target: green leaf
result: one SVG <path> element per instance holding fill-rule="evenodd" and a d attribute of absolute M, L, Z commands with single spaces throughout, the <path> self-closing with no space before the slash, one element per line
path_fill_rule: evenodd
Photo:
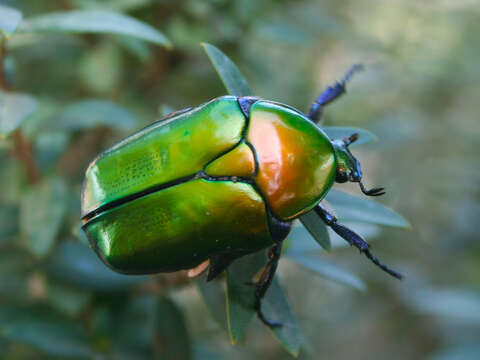
<path fill-rule="evenodd" d="M 249 284 L 253 281 L 253 278 L 266 263 L 265 253 L 261 251 L 238 259 L 227 268 L 227 322 L 231 340 L 234 345 L 243 338 L 254 315 L 255 287 Z M 267 293 L 266 306 L 270 313 L 284 323 L 284 327 L 272 330 L 276 337 L 292 355 L 297 356 L 300 348 L 298 331 L 298 327 L 284 295 L 275 278 L 271 287 Z M 212 45 L 203 42 L 203 47 L 230 95 L 243 96 L 251 95 L 251 91 L 246 80 L 232 61 L 218 49 Z M 273 298 L 267 301 L 269 291 L 273 293 Z"/>
<path fill-rule="evenodd" d="M 248 284 L 262 267 L 266 264 L 266 258 L 263 252 L 258 253 L 242 257 L 234 262 L 227 268 L 226 284 L 226 308 L 228 328 L 232 344 L 235 344 L 243 338 L 249 326 L 251 320 L 254 315 L 254 294 L 255 290 L 254 286 Z M 230 95 L 243 96 L 250 95 L 251 91 L 246 80 L 232 61 L 217 48 L 207 43 L 201 43 L 204 49 Z"/>
<path fill-rule="evenodd" d="M 255 275 L 263 268 L 267 260 L 264 252 L 257 252 L 257 253 L 240 258 L 227 268 L 227 318 L 231 341 L 235 344 L 243 338 L 255 313 L 254 309 L 255 293 L 255 287 L 250 284 L 254 279 Z M 262 306 L 264 305 L 265 315 L 271 320 L 281 322 L 284 326 L 280 328 L 272 329 L 275 336 L 285 348 L 288 352 L 297 357 L 300 348 L 299 331 L 297 323 L 291 311 L 287 300 L 275 277 L 263 301 Z"/>
<path fill-rule="evenodd" d="M 235 344 L 243 338 L 250 324 L 251 320 L 254 315 L 254 297 L 255 287 L 249 284 L 253 281 L 253 278 L 266 263 L 266 258 L 264 252 L 259 252 L 240 258 L 231 264 L 227 269 L 227 286 L 226 290 L 227 300 L 227 319 L 231 342 Z"/>
<path fill-rule="evenodd" d="M 226 330 L 228 328 L 227 323 L 226 313 L 225 292 L 220 281 L 215 281 L 217 280 L 206 282 L 204 277 L 202 276 L 195 280 L 195 283 L 207 306 L 211 314 L 219 325 Z"/>
<path fill-rule="evenodd" d="M 308 212 L 308 213 L 301 215 L 299 219 L 315 240 L 319 245 L 327 251 L 331 249 L 331 244 L 329 235 L 325 224 L 318 215 L 313 211 Z"/>
<path fill-rule="evenodd" d="M 315 274 L 321 276 L 322 278 L 346 285 L 362 291 L 366 290 L 366 284 L 357 276 L 345 270 L 325 262 L 317 257 L 315 256 L 304 254 L 297 254 L 291 255 L 288 258 L 306 269 L 310 270 Z"/>
<path fill-rule="evenodd" d="M 38 16 L 24 21 L 18 29 L 24 33 L 49 32 L 86 33 L 107 33 L 125 35 L 135 37 L 160 45 L 170 48 L 171 44 L 164 34 L 149 25 L 129 16 L 113 12 L 97 10 L 86 11 L 76 10 L 78 11 L 58 12 Z"/>
<path fill-rule="evenodd" d="M 359 197 L 335 190 L 332 190 L 327 194 L 326 199 L 332 206 L 335 212 L 341 220 L 357 221 L 377 224 L 394 227 L 405 228 L 409 228 L 411 227 L 407 220 L 397 213 L 389 208 L 365 198 Z"/>
<path fill-rule="evenodd" d="M 63 222 L 64 216 L 67 209 L 66 199 L 67 197 L 67 187 L 64 181 L 60 178 L 54 177 L 46 180 L 30 188 L 23 196 L 21 200 L 20 211 L 20 228 L 22 235 L 26 238 L 30 250 L 36 255 L 41 257 L 47 254 L 53 245 Z"/>
<path fill-rule="evenodd" d="M 279 340 L 282 345 L 292 356 L 297 357 L 300 351 L 301 344 L 300 329 L 291 309 L 285 294 L 282 289 L 279 283 L 278 278 L 274 278 L 272 284 L 267 293 L 263 301 L 262 308 L 267 319 L 274 321 L 280 322 L 283 326 L 271 329 L 275 337 Z"/>
<path fill-rule="evenodd" d="M 322 128 L 329 137 L 329 138 L 333 140 L 338 139 L 342 139 L 350 136 L 355 133 L 358 133 L 360 136 L 358 140 L 354 142 L 351 146 L 359 145 L 364 144 L 375 141 L 378 141 L 378 137 L 369 131 L 364 129 L 347 127 L 323 126 L 320 128 Z"/>
<path fill-rule="evenodd" d="M 147 276 L 129 275 L 118 274 L 111 270 L 104 264 L 100 260 L 91 248 L 87 247 L 76 241 L 65 241 L 60 244 L 47 263 L 47 270 L 53 276 L 70 284 L 97 291 L 109 292 L 110 291 L 117 291 L 128 288 L 141 282 L 149 279 Z"/>
<path fill-rule="evenodd" d="M 253 94 L 246 80 L 237 67 L 225 54 L 213 45 L 206 43 L 201 43 L 210 60 L 222 81 L 229 94 L 237 96 L 248 96 Z"/>
<path fill-rule="evenodd" d="M 7 135 L 19 127 L 23 121 L 25 121 L 35 110 L 37 106 L 37 101 L 30 95 L 18 93 L 7 93 L 0 90 L 0 138 Z"/>
<path fill-rule="evenodd" d="M 156 355 L 162 359 L 172 359 L 187 360 L 192 359 L 193 355 L 192 347 L 190 338 L 183 314 L 174 302 L 166 298 L 161 298 L 157 305 L 155 328 L 155 333 L 154 337 L 156 341 Z"/>
<path fill-rule="evenodd" d="M 122 46 L 133 55 L 140 61 L 144 63 L 148 62 L 152 57 L 152 53 L 151 49 L 146 42 L 139 39 L 128 36 L 117 36 L 118 43 Z"/>
<path fill-rule="evenodd" d="M 31 346 L 47 354 L 62 357 L 86 357 L 92 355 L 87 338 L 85 333 L 76 323 L 46 307 L 34 306 L 36 307 L 23 307 L 2 303 L 0 306 L 0 336 L 13 341 L 17 341 Z"/>
<path fill-rule="evenodd" d="M 2 32 L 4 36 L 8 38 L 16 29 L 21 21 L 23 16 L 21 12 L 16 9 L 6 6 L 0 5 L 0 32 Z"/>
<path fill-rule="evenodd" d="M 85 100 L 76 102 L 66 107 L 59 116 L 57 120 L 56 126 L 66 128 L 72 130 L 86 129 L 101 125 L 126 130 L 130 130 L 136 126 L 136 119 L 130 112 L 119 106 L 109 101 L 103 100 L 91 100 Z"/>

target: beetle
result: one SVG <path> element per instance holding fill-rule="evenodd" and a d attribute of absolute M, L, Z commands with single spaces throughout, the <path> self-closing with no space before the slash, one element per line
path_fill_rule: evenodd
<path fill-rule="evenodd" d="M 268 262 L 255 286 L 255 311 L 262 322 L 271 327 L 281 325 L 265 318 L 261 308 L 261 301 L 272 282 L 281 253 L 282 242 L 288 234 L 293 220 L 312 210 L 325 224 L 389 274 L 400 279 L 402 275 L 383 264 L 372 254 L 367 243 L 357 234 L 340 223 L 321 201 L 334 183 L 357 182 L 365 195 L 376 196 L 384 194 L 384 188 L 366 189 L 362 182 L 362 172 L 359 162 L 347 147 L 358 138 L 358 133 L 344 139 L 331 140 L 318 126 L 324 107 L 345 93 L 346 82 L 361 66 L 356 64 L 347 72 L 342 81 L 328 87 L 315 101 L 306 115 L 288 105 L 255 97 L 222 96 L 197 107 L 173 113 L 126 138 L 99 155 L 87 168 L 82 195 L 82 227 L 89 239 L 91 246 L 107 266 L 118 272 L 128 274 L 147 274 L 191 269 L 209 259 L 208 280 L 212 280 L 238 258 L 268 248 Z"/>

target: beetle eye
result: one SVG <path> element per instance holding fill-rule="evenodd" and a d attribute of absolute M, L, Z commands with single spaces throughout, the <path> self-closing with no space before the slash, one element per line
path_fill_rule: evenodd
<path fill-rule="evenodd" d="M 347 172 L 343 171 L 337 171 L 336 176 L 336 177 L 335 181 L 339 183 L 344 183 L 348 181 L 348 176 Z"/>

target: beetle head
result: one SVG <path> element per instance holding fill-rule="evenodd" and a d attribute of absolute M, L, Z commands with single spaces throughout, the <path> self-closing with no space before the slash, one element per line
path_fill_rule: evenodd
<path fill-rule="evenodd" d="M 332 141 L 335 150 L 337 161 L 336 177 L 335 181 L 339 183 L 343 183 L 348 181 L 353 182 L 358 182 L 363 193 L 370 196 L 377 196 L 385 194 L 384 188 L 375 188 L 368 190 L 365 188 L 362 182 L 362 173 L 359 161 L 353 156 L 348 147 L 348 146 L 359 138 L 359 133 L 355 133 L 349 137 L 342 139 Z"/>

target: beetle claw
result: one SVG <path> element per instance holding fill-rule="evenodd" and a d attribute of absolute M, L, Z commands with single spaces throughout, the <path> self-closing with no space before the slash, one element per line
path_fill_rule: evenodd
<path fill-rule="evenodd" d="M 385 194 L 385 188 L 381 187 L 375 188 L 368 190 L 366 189 L 361 181 L 359 181 L 359 183 L 361 190 L 365 195 L 370 196 L 380 196 Z"/>

